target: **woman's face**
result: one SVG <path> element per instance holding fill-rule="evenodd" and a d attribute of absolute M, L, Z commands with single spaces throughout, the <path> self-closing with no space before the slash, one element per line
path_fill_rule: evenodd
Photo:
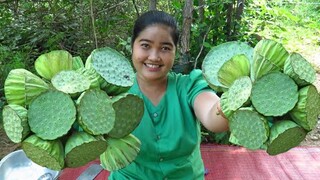
<path fill-rule="evenodd" d="M 133 44 L 133 49 L 132 56 L 133 64 L 137 72 L 137 78 L 147 81 L 158 80 L 165 78 L 172 67 L 174 62 L 176 48 L 174 44 L 173 40 L 170 34 L 172 28 L 162 25 L 151 25 L 144 29 L 135 40 Z"/>

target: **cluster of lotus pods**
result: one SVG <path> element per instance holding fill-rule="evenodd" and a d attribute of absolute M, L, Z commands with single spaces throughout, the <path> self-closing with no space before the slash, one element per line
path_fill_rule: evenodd
<path fill-rule="evenodd" d="M 35 74 L 25 69 L 14 69 L 10 71 L 5 81 L 4 91 L 7 102 L 3 109 L 3 117 L 4 129 L 9 139 L 15 143 L 19 143 L 29 159 L 41 166 L 54 170 L 61 170 L 65 168 L 73 168 L 82 166 L 96 159 L 100 159 L 102 167 L 110 171 L 121 169 L 131 163 L 140 151 L 141 142 L 131 133 L 140 122 L 144 112 L 144 104 L 142 98 L 127 92 L 134 82 L 134 71 L 129 61 L 123 55 L 111 48 L 106 47 L 93 50 L 85 62 L 78 56 L 74 57 L 66 50 L 56 50 L 40 55 L 35 61 Z"/>
<path fill-rule="evenodd" d="M 317 123 L 320 112 L 320 96 L 318 91 L 314 84 L 316 77 L 316 72 L 312 65 L 301 54 L 294 52 L 288 52 L 281 43 L 268 39 L 263 39 L 257 43 L 255 47 L 251 47 L 247 43 L 234 41 L 221 44 L 213 48 L 206 56 L 202 65 L 203 75 L 211 88 L 221 95 L 221 102 L 222 110 L 227 117 L 229 121 L 230 132 L 228 137 L 230 143 L 248 148 L 254 150 L 261 149 L 265 150 L 270 155 L 276 155 L 287 151 L 294 147 L 298 146 L 305 138 L 307 133 L 315 128 Z"/>

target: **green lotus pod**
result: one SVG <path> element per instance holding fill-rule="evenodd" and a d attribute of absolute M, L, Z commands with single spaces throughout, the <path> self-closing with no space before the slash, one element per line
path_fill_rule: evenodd
<path fill-rule="evenodd" d="M 309 85 L 315 82 L 316 78 L 316 72 L 315 70 L 309 62 L 298 53 L 291 53 L 289 57 L 286 61 L 284 67 L 284 73 L 289 75 L 300 87 L 304 86 Z"/>
<path fill-rule="evenodd" d="M 9 73 L 5 81 L 4 88 L 5 96 L 8 103 L 9 104 L 14 104 L 24 106 L 29 105 L 32 100 L 37 96 L 43 92 L 47 91 L 49 89 L 49 85 L 40 78 L 27 70 L 23 69 L 14 69 L 9 72 Z"/>
<path fill-rule="evenodd" d="M 125 93 L 120 95 L 113 97 L 113 108 L 115 111 L 115 122 L 113 128 L 108 134 L 108 136 L 115 138 L 121 138 L 130 134 L 139 124 L 144 113 L 144 102 L 139 96 L 131 94 Z"/>
<path fill-rule="evenodd" d="M 294 81 L 287 75 L 283 73 L 279 72 L 273 72 L 263 76 L 254 83 L 252 89 L 251 100 L 253 105 L 258 112 L 266 116 L 280 116 L 285 114 L 290 111 L 294 107 L 298 100 L 298 87 Z"/>
<path fill-rule="evenodd" d="M 251 76 L 250 76 L 253 81 L 255 81 L 260 78 L 264 75 L 273 72 L 281 72 L 281 68 L 277 66 L 271 62 L 265 57 L 258 54 L 256 54 L 255 57 L 254 62 L 255 62 L 251 69 Z"/>
<path fill-rule="evenodd" d="M 260 41 L 259 41 L 254 48 L 253 58 L 253 62 L 254 62 L 251 67 L 251 79 L 254 81 L 266 74 L 274 71 L 278 71 L 283 70 L 286 59 L 289 57 L 289 53 L 287 51 L 283 46 L 283 45 L 275 41 L 269 39 L 265 39 Z"/>
<path fill-rule="evenodd" d="M 270 155 L 276 155 L 285 152 L 294 147 L 298 146 L 305 138 L 307 133 L 304 129 L 292 121 L 290 120 L 280 120 L 282 121 L 278 121 L 271 126 L 269 141 L 266 152 Z"/>
<path fill-rule="evenodd" d="M 242 54 L 238 55 L 233 56 L 230 60 L 229 60 L 224 63 L 218 71 L 218 79 L 221 84 L 227 87 L 230 87 L 235 80 L 243 76 L 249 76 L 250 74 L 250 61 L 247 57 L 246 55 Z"/>
<path fill-rule="evenodd" d="M 106 91 L 108 95 L 113 96 L 129 91 L 127 90 L 133 85 L 134 79 L 134 71 L 128 59 L 114 49 L 108 47 L 102 48 L 96 49 L 92 52 L 88 61 L 92 63 L 92 66 L 103 79 L 104 83 L 99 83 L 102 85 L 105 85 L 100 88 Z M 91 65 L 86 65 L 86 67 L 91 67 Z"/>
<path fill-rule="evenodd" d="M 315 86 L 314 85 L 310 85 L 304 87 L 299 90 L 299 99 L 296 105 L 289 113 L 291 117 L 298 125 L 302 126 L 305 130 L 310 131 L 316 127 L 318 119 L 318 117 L 320 113 L 320 96 Z"/>
<path fill-rule="evenodd" d="M 28 111 L 28 120 L 30 128 L 36 135 L 43 139 L 48 140 L 53 140 L 58 138 L 68 133 L 76 119 L 76 109 L 73 101 L 70 96 L 60 91 L 55 90 L 51 90 L 44 93 L 35 98 L 30 105 Z"/>
<path fill-rule="evenodd" d="M 72 56 L 68 51 L 62 50 L 56 50 L 40 55 L 36 60 L 34 65 L 37 72 L 40 76 L 50 81 L 52 77 L 59 72 L 63 70 L 71 70 L 72 68 L 72 63 L 73 61 Z"/>
<path fill-rule="evenodd" d="M 241 42 L 231 41 L 232 42 L 227 42 L 214 47 L 211 49 L 204 59 L 202 65 L 202 69 L 204 77 L 208 83 L 210 87 L 216 91 L 217 92 L 224 92 L 227 87 L 219 82 L 218 76 L 218 72 L 225 62 L 229 60 L 236 55 L 243 54 L 248 58 L 250 62 L 252 62 L 253 52 L 253 48 L 248 45 L 245 43 Z"/>
<path fill-rule="evenodd" d="M 237 143 L 249 149 L 254 149 L 252 150 L 258 149 L 266 142 L 269 136 L 269 128 L 267 119 L 263 116 L 258 113 L 258 112 L 251 110 L 248 108 L 240 108 L 239 110 L 235 111 L 231 117 L 230 116 L 229 123 L 230 131 L 237 140 Z"/>
<path fill-rule="evenodd" d="M 140 140 L 133 135 L 131 134 L 130 134 L 125 137 L 119 139 L 110 137 L 106 139 L 108 144 L 107 149 L 105 152 L 100 155 L 101 166 L 105 169 L 109 171 L 113 171 L 118 170 L 128 165 L 135 159 L 139 152 L 141 143 Z"/>
<path fill-rule="evenodd" d="M 244 76 L 235 80 L 227 92 L 224 92 L 221 96 L 221 109 L 223 113 L 224 113 L 226 117 L 230 117 L 233 113 L 233 112 L 237 110 L 245 104 L 249 100 L 251 93 L 252 87 L 252 83 L 250 77 L 246 76 Z"/>
<path fill-rule="evenodd" d="M 234 133 L 230 133 L 229 142 L 235 145 L 241 146 L 242 145 L 238 142 L 237 138 L 232 134 Z"/>
<path fill-rule="evenodd" d="M 100 88 L 99 77 L 101 76 L 92 68 L 80 68 L 76 71 L 86 77 L 90 80 L 90 89 L 96 88 Z"/>
<path fill-rule="evenodd" d="M 66 167 L 70 167 L 73 168 L 82 166 L 98 158 L 102 153 L 106 151 L 107 147 L 107 142 L 101 137 L 95 137 L 85 132 L 74 132 L 68 139 L 65 146 L 65 161 Z"/>
<path fill-rule="evenodd" d="M 6 133 L 8 137 L 12 142 L 16 143 L 20 143 L 30 133 L 30 130 L 27 119 L 27 109 L 19 105 L 15 105 L 13 104 L 11 105 L 7 105 L 3 107 L 3 126 Z"/>
<path fill-rule="evenodd" d="M 64 167 L 64 151 L 63 146 L 60 140 L 59 139 L 53 140 L 44 140 L 34 134 L 25 139 L 22 143 L 22 148 L 24 151 L 27 157 L 33 161 L 35 163 L 43 167 L 46 167 L 52 170 L 61 171 Z"/>
<path fill-rule="evenodd" d="M 105 91 L 98 89 L 91 89 L 82 94 L 78 102 L 78 122 L 83 129 L 88 133 L 94 135 L 101 135 L 109 133 L 112 129 L 114 125 L 115 119 L 115 112 L 112 106 L 112 101 Z"/>
<path fill-rule="evenodd" d="M 72 57 L 72 68 L 73 70 L 77 70 L 81 68 L 84 68 L 84 64 L 80 56 L 75 56 L 77 57 Z"/>
<path fill-rule="evenodd" d="M 87 76 L 85 76 L 78 72 L 74 70 L 70 70 L 66 71 L 61 71 L 56 74 L 51 80 L 53 86 L 58 90 L 71 95 L 73 97 L 77 96 L 81 93 L 90 88 L 91 82 Z"/>

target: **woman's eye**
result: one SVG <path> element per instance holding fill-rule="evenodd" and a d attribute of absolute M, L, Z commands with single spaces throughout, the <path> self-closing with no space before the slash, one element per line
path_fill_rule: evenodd
<path fill-rule="evenodd" d="M 141 44 L 141 47 L 146 48 L 150 47 L 149 46 L 148 44 Z"/>
<path fill-rule="evenodd" d="M 170 47 L 164 46 L 166 47 L 162 47 L 162 50 L 166 51 L 170 51 L 172 49 Z"/>

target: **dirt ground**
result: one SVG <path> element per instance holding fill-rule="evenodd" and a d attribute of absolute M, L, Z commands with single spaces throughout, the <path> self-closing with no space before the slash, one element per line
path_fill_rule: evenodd
<path fill-rule="evenodd" d="M 7 136 L 2 127 L 0 127 L 0 160 L 6 155 L 13 151 L 18 149 L 21 148 L 19 144 L 14 143 L 9 140 Z M 318 123 L 316 127 L 313 131 L 310 131 L 305 139 L 300 145 L 303 146 L 313 146 L 320 147 L 320 116 L 318 119 Z M 317 74 L 317 80 L 315 84 L 318 89 L 319 93 L 320 91 L 320 74 Z"/>

